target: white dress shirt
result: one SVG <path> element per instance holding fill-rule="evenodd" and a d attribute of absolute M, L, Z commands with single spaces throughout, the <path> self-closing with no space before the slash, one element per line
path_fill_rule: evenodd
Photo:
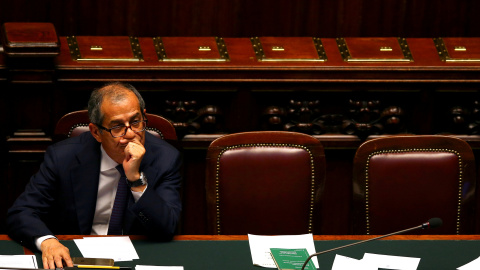
<path fill-rule="evenodd" d="M 107 233 L 116 193 L 120 174 L 116 168 L 119 164 L 109 157 L 101 145 L 101 160 L 100 169 L 98 190 L 96 207 L 93 221 L 91 235 L 106 235 Z M 48 235 L 37 238 L 36 243 L 37 248 L 41 251 L 41 243 L 45 240 L 51 238 L 56 238 L 52 235 Z M 146 190 L 146 188 L 143 192 L 136 192 L 131 190 L 135 202 L 137 202 Z"/>

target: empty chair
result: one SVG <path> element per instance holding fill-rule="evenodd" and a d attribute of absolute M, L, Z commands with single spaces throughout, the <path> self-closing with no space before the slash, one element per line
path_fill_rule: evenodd
<path fill-rule="evenodd" d="M 325 177 L 325 160 L 323 147 L 319 141 L 311 136 L 299 133 L 278 131 L 260 131 L 231 134 L 221 137 L 213 141 L 208 148 L 206 179 L 208 225 L 209 233 L 214 234 L 292 234 L 311 233 L 313 229 L 313 223 L 317 215 L 320 193 Z"/>
<path fill-rule="evenodd" d="M 87 110 L 82 110 L 69 113 L 65 115 L 58 121 L 54 132 L 55 136 L 55 140 L 61 140 L 66 138 L 78 136 L 80 134 L 89 130 L 88 126 L 90 122 Z M 147 123 L 147 131 L 156 136 L 162 139 L 169 141 L 176 141 L 177 138 L 174 126 L 166 119 L 160 116 L 152 114 L 146 113 Z"/>
<path fill-rule="evenodd" d="M 443 222 L 443 227 L 430 230 L 415 230 L 407 234 L 473 234 L 474 223 L 475 165 L 473 153 L 469 145 L 463 140 L 453 137 L 433 135 L 422 136 L 396 136 L 373 139 L 364 143 L 358 148 L 354 159 L 353 178 L 353 216 L 352 229 L 354 234 L 385 234 L 419 225 L 434 217 L 442 218 Z"/>

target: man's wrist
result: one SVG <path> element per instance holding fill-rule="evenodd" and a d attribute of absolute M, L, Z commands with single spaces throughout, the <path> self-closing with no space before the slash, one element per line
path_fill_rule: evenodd
<path fill-rule="evenodd" d="M 140 176 L 139 179 L 135 180 L 132 181 L 132 180 L 127 179 L 127 184 L 130 188 L 142 186 L 147 184 L 147 179 L 143 172 L 140 172 Z"/>
<path fill-rule="evenodd" d="M 59 240 L 53 235 L 44 235 L 46 236 L 42 236 L 37 238 L 36 237 L 35 244 L 37 248 L 37 249 L 41 251 L 41 246 L 42 242 L 48 239 L 52 239 L 53 238 Z"/>

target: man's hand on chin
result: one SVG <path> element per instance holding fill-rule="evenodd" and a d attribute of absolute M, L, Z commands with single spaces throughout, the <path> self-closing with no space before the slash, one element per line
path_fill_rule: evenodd
<path fill-rule="evenodd" d="M 42 256 L 43 266 L 44 269 L 55 269 L 56 267 L 60 268 L 67 267 L 73 267 L 73 263 L 68 248 L 61 244 L 58 240 L 54 238 L 50 238 L 42 242 L 41 245 Z"/>
<path fill-rule="evenodd" d="M 124 150 L 125 156 L 123 162 L 123 166 L 127 179 L 132 180 L 137 180 L 140 176 L 139 168 L 142 160 L 145 154 L 146 150 L 144 146 L 138 139 L 139 138 L 135 138 L 128 143 Z"/>

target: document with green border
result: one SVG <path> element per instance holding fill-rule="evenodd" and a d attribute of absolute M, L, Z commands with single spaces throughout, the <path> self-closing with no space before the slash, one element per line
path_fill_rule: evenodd
<path fill-rule="evenodd" d="M 279 270 L 300 270 L 305 262 L 309 256 L 308 252 L 305 248 L 299 249 L 270 248 L 273 259 Z M 315 266 L 310 259 L 307 265 L 306 264 L 305 270 L 316 270 Z"/>

